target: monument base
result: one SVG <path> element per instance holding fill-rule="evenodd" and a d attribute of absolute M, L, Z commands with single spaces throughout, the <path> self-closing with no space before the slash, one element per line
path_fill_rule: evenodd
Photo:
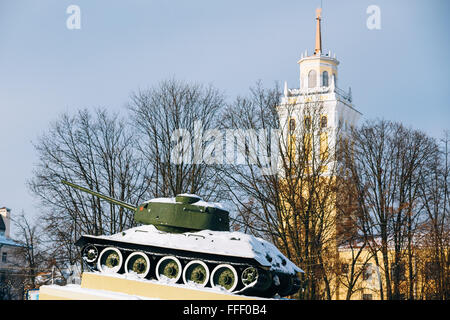
<path fill-rule="evenodd" d="M 39 292 L 39 300 L 145 300 L 149 299 L 164 300 L 260 300 L 263 298 L 236 295 L 210 288 L 205 288 L 189 287 L 182 285 L 166 283 L 162 283 L 152 280 L 145 280 L 127 275 L 105 274 L 85 272 L 82 275 L 81 285 L 73 285 L 59 286 L 53 285 L 41 286 Z"/>

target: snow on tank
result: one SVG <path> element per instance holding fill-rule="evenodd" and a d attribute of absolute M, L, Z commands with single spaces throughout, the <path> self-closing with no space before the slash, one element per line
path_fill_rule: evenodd
<path fill-rule="evenodd" d="M 205 230 L 193 233 L 187 233 L 179 234 L 162 232 L 158 230 L 152 225 L 145 225 L 126 230 L 126 231 L 109 236 L 104 236 L 90 237 L 99 239 L 119 241 L 125 243 L 162 247 L 169 247 L 175 249 L 218 255 L 255 259 L 261 266 L 268 267 L 272 270 L 284 273 L 293 274 L 303 271 L 288 259 L 272 244 L 262 239 L 246 234 L 238 232 L 215 231 Z"/>
<path fill-rule="evenodd" d="M 224 206 L 222 204 L 214 202 L 209 202 L 205 201 L 200 197 L 194 194 L 179 194 L 178 197 L 184 197 L 188 198 L 197 199 L 196 201 L 191 203 L 192 205 L 204 207 L 210 207 L 225 210 Z M 167 198 L 155 198 L 144 202 L 145 204 L 148 203 L 169 203 L 174 204 L 179 203 L 181 202 L 177 202 L 175 197 Z"/>

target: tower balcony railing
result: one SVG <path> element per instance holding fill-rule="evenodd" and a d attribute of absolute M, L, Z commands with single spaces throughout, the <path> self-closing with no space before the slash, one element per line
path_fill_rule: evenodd
<path fill-rule="evenodd" d="M 339 94 L 342 98 L 350 102 L 351 104 L 352 100 L 352 94 L 351 89 L 350 87 L 348 92 L 347 92 L 337 87 L 335 87 L 335 92 Z"/>
<path fill-rule="evenodd" d="M 311 95 L 320 94 L 331 93 L 333 92 L 337 94 L 343 99 L 351 103 L 352 102 L 352 98 L 351 87 L 348 92 L 345 91 L 335 86 L 329 85 L 331 86 L 323 86 L 311 88 L 295 89 L 289 89 L 288 92 L 288 96 L 294 96 Z"/>

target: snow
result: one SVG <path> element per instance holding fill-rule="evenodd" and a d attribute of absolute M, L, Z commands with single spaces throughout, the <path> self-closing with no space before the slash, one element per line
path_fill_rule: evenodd
<path fill-rule="evenodd" d="M 198 198 L 200 200 L 190 204 L 191 205 L 206 207 L 212 207 L 224 210 L 224 208 L 221 203 L 211 202 L 207 202 L 203 200 L 202 199 L 202 198 L 196 195 L 192 194 L 180 194 L 179 196 Z M 176 198 L 172 197 L 174 198 L 157 198 L 146 201 L 144 204 L 151 203 L 169 203 L 173 204 L 180 203 L 182 202 L 176 202 Z"/>
<path fill-rule="evenodd" d="M 224 210 L 223 206 L 220 203 L 208 202 L 201 200 L 191 204 L 193 205 L 205 207 L 212 207 Z"/>
<path fill-rule="evenodd" d="M 157 198 L 149 200 L 145 202 L 144 203 L 144 204 L 149 203 L 174 203 L 172 204 L 176 203 L 175 198 Z"/>
<path fill-rule="evenodd" d="M 203 230 L 198 232 L 178 234 L 161 232 L 152 225 L 143 225 L 109 236 L 87 236 L 92 238 L 112 240 L 143 245 L 148 245 L 166 248 L 172 248 L 182 250 L 227 256 L 240 257 L 254 259 L 262 266 L 269 267 L 273 271 L 278 271 L 284 273 L 293 274 L 303 271 L 289 260 L 272 244 L 260 238 L 238 232 L 218 231 Z M 183 194 L 179 195 L 198 198 L 200 200 L 190 205 L 205 207 L 214 207 L 224 210 L 224 207 L 219 203 L 207 202 L 202 200 L 199 196 L 191 194 Z M 157 198 L 150 200 L 144 203 L 168 203 L 173 204 L 177 203 L 175 197 L 171 198 Z"/>
<path fill-rule="evenodd" d="M 148 245 L 197 252 L 254 259 L 263 266 L 270 267 L 271 270 L 291 274 L 303 271 L 289 260 L 272 244 L 260 238 L 238 232 L 215 231 L 205 230 L 193 233 L 185 233 L 181 234 L 167 233 L 157 230 L 155 226 L 151 225 L 143 225 L 109 236 L 88 237 L 98 239 L 105 239 L 129 243 L 133 243 L 143 245 Z"/>
<path fill-rule="evenodd" d="M 200 198 L 200 199 L 202 198 L 197 195 L 193 194 L 183 193 L 185 194 L 179 194 L 178 196 L 187 197 Z"/>
<path fill-rule="evenodd" d="M 112 273 L 117 273 L 117 272 L 119 268 L 117 266 L 115 267 L 109 267 L 106 265 L 102 265 L 102 271 L 107 274 L 109 273 L 114 274 Z"/>

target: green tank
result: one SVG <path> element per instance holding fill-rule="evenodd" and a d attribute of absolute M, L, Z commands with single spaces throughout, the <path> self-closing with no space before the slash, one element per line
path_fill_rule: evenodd
<path fill-rule="evenodd" d="M 230 232 L 229 221 L 229 212 L 217 204 L 206 202 L 196 195 L 181 194 L 173 198 L 159 198 L 150 200 L 135 206 L 63 180 L 62 183 L 134 212 L 134 220 L 142 225 L 111 235 L 94 236 L 84 234 L 75 244 L 80 247 L 83 260 L 91 271 L 97 272 L 133 275 L 139 278 L 167 283 L 176 283 L 188 286 L 218 288 L 236 294 L 269 297 L 276 295 L 282 297 L 295 294 L 300 288 L 299 274 L 304 272 L 290 261 L 272 244 L 262 239 L 239 232 Z"/>

